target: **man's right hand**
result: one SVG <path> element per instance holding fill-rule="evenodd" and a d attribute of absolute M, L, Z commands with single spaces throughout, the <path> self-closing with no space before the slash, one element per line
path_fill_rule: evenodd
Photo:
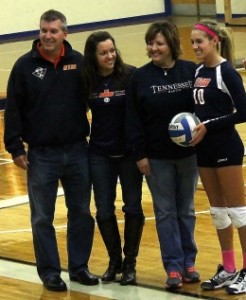
<path fill-rule="evenodd" d="M 27 170 L 29 162 L 28 163 L 27 157 L 26 155 L 23 155 L 19 156 L 13 159 L 15 165 L 22 169 Z"/>

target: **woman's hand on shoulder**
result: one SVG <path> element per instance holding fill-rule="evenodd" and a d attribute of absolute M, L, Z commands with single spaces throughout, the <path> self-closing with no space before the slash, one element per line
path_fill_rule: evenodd
<path fill-rule="evenodd" d="M 243 67 L 246 69 L 246 58 L 242 60 Z"/>

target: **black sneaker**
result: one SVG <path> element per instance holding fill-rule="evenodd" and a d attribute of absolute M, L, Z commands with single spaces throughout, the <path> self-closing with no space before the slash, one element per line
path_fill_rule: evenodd
<path fill-rule="evenodd" d="M 196 283 L 200 281 L 200 277 L 199 273 L 195 270 L 194 266 L 190 267 L 189 267 L 185 269 L 183 276 L 183 282 L 188 283 Z"/>
<path fill-rule="evenodd" d="M 246 293 L 246 269 L 242 269 L 239 274 L 236 281 L 232 284 L 227 287 L 227 291 L 228 293 L 233 295 L 235 294 L 239 294 Z"/>
<path fill-rule="evenodd" d="M 216 274 L 210 279 L 206 281 L 202 282 L 201 287 L 205 290 L 211 290 L 218 289 L 223 287 L 228 286 L 232 284 L 237 280 L 238 274 L 236 271 L 231 273 L 225 271 L 223 266 L 219 264 L 217 270 Z"/>
<path fill-rule="evenodd" d="M 171 289 L 173 290 L 179 288 L 183 287 L 182 286 L 182 277 L 180 273 L 178 272 L 170 272 L 169 274 L 168 272 L 168 277 L 166 283 L 166 287 L 167 289 Z"/>

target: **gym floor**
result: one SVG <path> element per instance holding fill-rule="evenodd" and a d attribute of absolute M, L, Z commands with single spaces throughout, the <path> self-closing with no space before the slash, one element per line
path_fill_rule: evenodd
<path fill-rule="evenodd" d="M 66 237 L 66 209 L 64 203 L 63 190 L 59 190 L 57 201 L 55 224 L 63 271 L 62 276 L 68 285 L 69 292 L 53 293 L 44 289 L 36 272 L 31 233 L 28 201 L 26 193 L 26 180 L 25 173 L 15 167 L 9 155 L 5 150 L 2 142 L 3 130 L 3 111 L 0 111 L 0 179 L 1 185 L 0 208 L 0 297 L 5 300 L 64 299 L 89 299 L 93 300 L 106 299 L 118 299 L 145 300 L 154 299 L 183 300 L 196 298 L 201 299 L 242 299 L 246 296 L 228 296 L 223 289 L 212 292 L 201 291 L 199 284 L 185 284 L 183 288 L 173 294 L 164 290 L 164 283 L 166 276 L 161 262 L 159 246 L 155 226 L 155 221 L 150 194 L 145 182 L 143 189 L 143 206 L 146 217 L 146 221 L 137 264 L 137 271 L 138 285 L 122 287 L 117 282 L 105 285 L 101 284 L 94 287 L 87 287 L 74 283 L 70 283 L 67 272 Z M 197 258 L 197 269 L 200 273 L 203 280 L 213 276 L 220 261 L 220 251 L 215 231 L 210 218 L 208 201 L 202 186 L 199 182 L 199 184 L 195 199 L 197 222 L 195 234 L 199 252 Z M 144 35 L 149 23 L 121 27 L 105 28 L 115 37 L 117 45 L 121 52 L 124 61 L 138 67 L 149 61 L 145 50 Z M 18 57 L 31 49 L 32 40 L 2 43 L 0 53 L 1 68 L 0 73 L 1 82 L 0 89 L 0 95 L 6 93 L 7 80 L 12 66 Z M 183 51 L 182 59 L 196 60 L 190 44 L 190 32 L 193 24 L 198 20 L 194 17 L 176 17 L 171 20 L 178 25 Z M 107 254 L 98 230 L 96 227 L 94 245 L 90 262 L 90 270 L 99 276 L 105 271 L 108 261 Z M 238 69 L 242 75 L 245 83 L 245 73 L 241 63 L 246 54 L 245 26 L 236 26 L 227 28 L 232 31 L 235 48 L 235 58 Z M 83 51 L 85 41 L 90 32 L 69 33 L 68 40 L 76 50 Z M 117 189 L 116 211 L 121 234 L 123 234 L 124 218 L 121 209 L 122 204 L 120 187 Z M 235 243 L 238 269 L 241 265 L 241 252 L 237 235 L 235 235 Z M 246 124 L 242 124 L 237 127 L 246 146 Z M 95 214 L 94 202 L 92 198 L 91 212 Z"/>

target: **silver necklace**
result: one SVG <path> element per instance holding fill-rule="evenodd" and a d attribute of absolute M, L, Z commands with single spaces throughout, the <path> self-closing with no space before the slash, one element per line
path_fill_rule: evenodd
<path fill-rule="evenodd" d="M 175 61 L 173 61 L 171 65 L 168 67 L 162 67 L 162 69 L 165 77 L 166 76 L 168 75 L 168 71 L 174 67 L 175 63 Z"/>
<path fill-rule="evenodd" d="M 104 102 L 107 103 L 108 103 L 112 100 L 109 99 L 113 96 L 114 96 L 114 92 L 110 91 L 109 89 L 105 88 L 103 92 L 104 93 L 100 93 L 101 97 L 105 98 L 104 99 Z"/>
<path fill-rule="evenodd" d="M 163 68 L 164 76 L 167 76 L 168 75 L 168 71 L 167 73 L 168 69 L 169 68 Z"/>
<path fill-rule="evenodd" d="M 112 80 L 112 77 L 108 77 L 108 79 L 107 77 L 105 81 L 105 78 L 102 79 L 104 87 L 104 90 L 102 94 L 101 92 L 101 96 L 105 99 L 104 100 L 105 103 L 109 103 L 111 101 L 110 98 L 111 97 L 114 95 L 114 92 L 110 92 L 108 86 Z"/>

